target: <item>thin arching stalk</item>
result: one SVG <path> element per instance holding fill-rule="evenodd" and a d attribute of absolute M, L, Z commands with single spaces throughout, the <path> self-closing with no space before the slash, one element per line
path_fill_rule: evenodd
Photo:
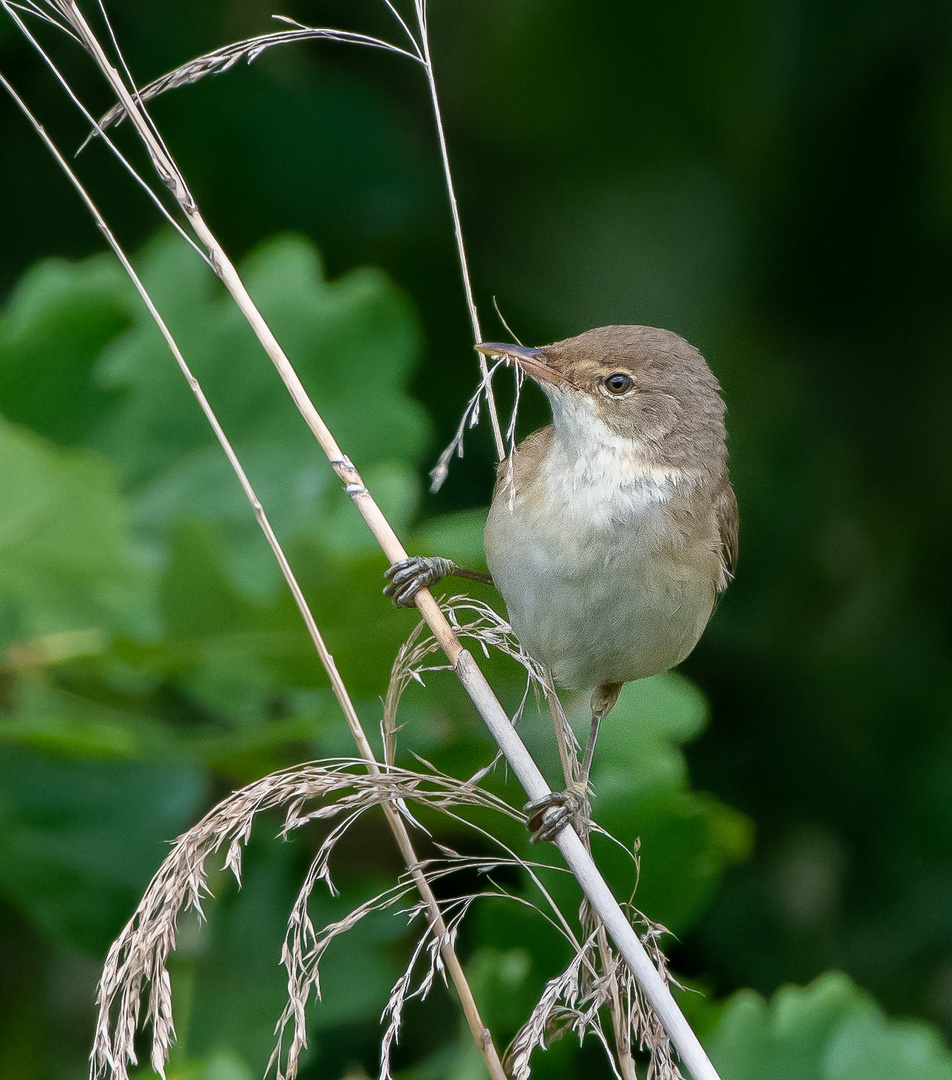
<path fill-rule="evenodd" d="M 444 179 L 449 200 L 467 307 L 470 316 L 475 343 L 482 342 L 482 336 L 472 288 L 459 210 L 452 173 L 429 44 L 426 20 L 426 8 L 424 0 L 414 0 L 419 30 L 419 41 L 422 51 L 439 143 L 444 172 Z M 483 388 L 486 399 L 497 457 L 497 461 L 503 461 L 506 451 L 488 371 L 487 358 L 480 352 L 478 355 Z"/>
<path fill-rule="evenodd" d="M 351 462 L 342 451 L 306 393 L 284 352 L 252 301 L 235 268 L 206 223 L 177 166 L 155 134 L 143 108 L 111 64 L 73 0 L 56 0 L 56 4 L 99 66 L 147 148 L 162 181 L 169 188 L 208 255 L 210 261 L 278 371 L 296 405 L 386 556 L 393 562 L 406 558 L 405 550 Z M 674 1000 L 666 984 L 573 828 L 564 828 L 555 843 L 627 963 L 651 1005 L 695 1080 L 717 1080 L 717 1073 Z M 463 648 L 430 592 L 421 589 L 415 602 L 531 800 L 551 793 L 545 781 L 469 652 Z M 426 29 L 422 0 L 415 0 L 422 31 Z"/>
<path fill-rule="evenodd" d="M 80 196 L 112 250 L 129 276 L 166 342 L 238 480 L 286 581 L 319 658 L 329 677 L 333 691 L 341 707 L 362 758 L 372 775 L 380 776 L 381 770 L 349 694 L 263 507 L 200 385 L 144 286 L 99 210 L 55 145 L 11 85 L 0 72 L 0 83 L 30 122 Z M 456 989 L 473 1036 L 483 1055 L 493 1080 L 505 1080 L 505 1073 L 488 1028 L 483 1021 L 455 950 L 436 898 L 423 872 L 404 821 L 393 804 L 381 803 L 382 808 L 399 849 L 425 905 L 434 938 L 439 941 L 446 969 Z"/>

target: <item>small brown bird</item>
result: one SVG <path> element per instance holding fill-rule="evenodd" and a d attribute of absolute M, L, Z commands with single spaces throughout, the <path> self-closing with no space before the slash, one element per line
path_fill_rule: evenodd
<path fill-rule="evenodd" d="M 481 353 L 508 358 L 539 384 L 551 402 L 553 423 L 525 439 L 501 465 L 485 530 L 485 549 L 492 580 L 503 595 L 513 630 L 528 653 L 546 667 L 555 683 L 573 691 L 593 687 L 591 728 L 578 787 L 528 807 L 539 836 L 550 840 L 583 806 L 599 724 L 615 704 L 623 683 L 665 672 L 685 659 L 695 646 L 733 572 L 737 554 L 738 508 L 728 476 L 723 404 L 718 383 L 700 353 L 675 333 L 645 326 L 607 326 L 538 349 L 490 342 L 476 346 Z M 414 591 L 450 573 L 482 581 L 488 578 L 442 559 L 412 559 L 389 568 L 386 592 L 397 604 L 411 604 Z"/>

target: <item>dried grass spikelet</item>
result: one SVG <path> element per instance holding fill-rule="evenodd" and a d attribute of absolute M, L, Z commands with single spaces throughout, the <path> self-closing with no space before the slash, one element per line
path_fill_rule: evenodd
<path fill-rule="evenodd" d="M 443 774 L 393 770 L 373 776 L 362 770 L 361 760 L 343 759 L 299 766 L 272 774 L 231 794 L 178 840 L 149 885 L 131 920 L 109 950 L 98 989 L 98 1015 L 91 1058 L 90 1076 L 128 1080 L 128 1066 L 137 1064 L 134 1041 L 141 1020 L 151 1028 L 151 1065 L 164 1078 L 166 1060 L 175 1038 L 168 956 L 175 949 L 177 917 L 181 911 L 193 910 L 203 919 L 203 900 L 211 895 L 205 865 L 210 856 L 225 848 L 224 866 L 241 882 L 242 850 L 250 836 L 255 817 L 265 810 L 284 808 L 283 836 L 316 819 L 334 822 L 312 862 L 290 914 L 281 960 L 288 971 L 288 1005 L 278 1024 L 278 1044 L 271 1061 L 279 1078 L 295 1076 L 300 1051 L 307 1045 L 304 1010 L 311 991 L 320 994 L 319 963 L 329 943 L 371 911 L 393 905 L 415 891 L 409 875 L 338 922 L 317 931 L 307 914 L 307 900 L 319 880 L 333 890 L 328 861 L 338 840 L 365 811 L 385 802 L 398 807 L 411 800 L 453 815 L 458 807 L 481 807 L 519 818 L 505 803 L 475 785 L 465 785 Z M 290 1024 L 291 1038 L 285 1055 L 282 1049 L 283 1035 Z M 431 960 L 439 966 L 439 942 Z M 145 1017 L 140 1016 L 144 998 Z"/>
<path fill-rule="evenodd" d="M 402 905 L 409 922 L 422 926 L 407 967 L 394 986 L 384 1009 L 379 1076 L 390 1078 L 390 1061 L 408 1000 L 424 1000 L 438 978 L 445 978 L 442 946 L 455 940 L 460 923 L 477 899 L 492 897 L 533 907 L 563 936 L 572 958 L 564 974 L 551 981 L 513 1044 L 509 1058 L 514 1078 L 528 1077 L 530 1054 L 568 1031 L 595 1034 L 613 1061 L 613 1052 L 601 1018 L 603 1007 L 622 996 L 626 1031 L 651 1054 L 649 1078 L 675 1080 L 678 1076 L 666 1036 L 636 987 L 626 966 L 595 942 L 598 930 L 581 942 L 541 881 L 539 871 L 566 873 L 565 869 L 523 860 L 489 831 L 463 817 L 460 810 L 480 807 L 521 821 L 519 814 L 472 779 L 464 783 L 435 771 L 414 771 L 389 767 L 378 775 L 368 774 L 362 761 L 347 759 L 308 764 L 275 773 L 232 794 L 178 839 L 149 886 L 137 910 L 107 955 L 98 993 L 99 1010 L 91 1062 L 91 1077 L 128 1080 L 128 1067 L 137 1063 L 134 1041 L 140 1024 L 151 1027 L 151 1066 L 162 1077 L 175 1036 L 168 959 L 175 946 L 177 915 L 191 908 L 203 919 L 203 901 L 210 896 L 206 868 L 207 859 L 224 848 L 224 864 L 241 884 L 242 853 L 259 812 L 283 808 L 282 837 L 310 822 L 325 821 L 329 827 L 307 872 L 291 910 L 280 958 L 287 972 L 287 1003 L 276 1025 L 276 1045 L 267 1067 L 280 1080 L 294 1078 L 307 1041 L 306 1010 L 312 995 L 321 997 L 320 964 L 330 944 L 374 912 Z M 440 901 L 442 930 L 430 918 L 409 870 L 385 890 L 328 925 L 315 927 L 308 912 L 308 900 L 319 881 L 334 891 L 329 862 L 338 841 L 366 811 L 384 803 L 396 808 L 409 825 L 415 824 L 410 805 L 426 805 L 469 827 L 502 850 L 498 856 L 473 858 L 438 845 L 439 855 L 415 865 L 431 884 L 463 870 L 483 876 L 484 889 Z M 456 601 L 454 619 L 483 641 L 499 636 L 505 649 L 513 648 L 506 625 L 490 610 L 467 599 Z M 510 894 L 491 880 L 493 872 L 503 866 L 522 869 L 535 887 L 538 903 Z M 397 667 L 404 686 L 433 649 L 414 632 Z M 646 923 L 648 934 L 642 936 L 662 970 L 665 962 L 656 941 L 663 929 Z M 464 610 L 477 613 L 470 623 L 459 622 Z M 400 694 L 394 690 L 393 710 Z"/>
<path fill-rule="evenodd" d="M 487 368 L 476 391 L 472 394 L 465 407 L 453 438 L 440 455 L 436 464 L 430 472 L 432 493 L 438 492 L 448 476 L 450 463 L 454 456 L 462 458 L 465 432 L 478 424 L 479 420 L 482 400 L 486 396 L 492 378 L 498 369 L 506 364 L 504 359 L 498 359 L 491 368 Z M 506 436 L 510 460 L 514 442 L 514 435 L 519 393 L 524 378 L 520 369 L 514 367 L 516 395 Z"/>
<path fill-rule="evenodd" d="M 275 47 L 310 40 L 322 40 L 363 45 L 388 51 L 418 62 L 423 62 L 417 51 L 410 52 L 387 41 L 365 34 L 331 28 L 309 27 L 291 19 L 276 15 L 277 20 L 288 24 L 289 29 L 269 34 L 260 35 L 227 45 L 191 60 L 141 88 L 137 96 L 144 103 L 169 90 L 196 83 L 207 76 L 223 73 L 241 61 L 251 64 L 265 51 Z M 121 104 L 110 110 L 99 119 L 99 127 L 104 129 L 121 123 L 127 115 Z"/>
<path fill-rule="evenodd" d="M 572 958 L 564 972 L 548 982 L 535 1008 L 510 1045 L 505 1065 L 515 1080 L 527 1080 L 532 1053 L 573 1031 L 582 1042 L 587 1034 L 594 1034 L 602 1044 L 616 1076 L 634 1076 L 630 1052 L 635 1045 L 648 1054 L 647 1080 L 681 1080 L 682 1075 L 673 1059 L 671 1043 L 655 1011 L 648 1004 L 629 967 L 608 945 L 607 937 L 586 903 L 579 914 L 588 937 L 580 942 L 560 914 L 554 922 L 570 947 Z M 527 673 L 526 696 L 530 689 L 559 701 L 542 667 L 525 653 L 506 622 L 490 606 L 462 594 L 440 602 L 459 637 L 477 640 L 486 656 L 491 648 L 500 650 L 524 667 Z M 397 712 L 402 694 L 412 680 L 424 685 L 423 674 L 447 669 L 449 665 L 427 664 L 426 659 L 440 648 L 431 636 L 423 637 L 424 622 L 415 627 L 395 658 L 385 703 L 383 727 L 388 763 L 394 760 L 398 729 Z M 673 982 L 658 940 L 668 931 L 628 904 L 627 909 L 632 924 L 640 929 L 641 940 L 666 982 Z M 476 785 L 495 763 L 495 759 L 466 783 Z M 633 858 L 636 881 L 641 868 L 638 854 L 623 848 Z M 387 1010 L 396 1018 L 401 1006 L 393 996 Z M 617 842 L 594 822 L 589 823 L 592 831 Z M 383 1039 L 384 1057 L 389 1053 L 390 1024 Z M 568 740 L 575 736 L 563 715 Z M 516 715 L 520 714 L 526 702 L 525 694 Z M 607 1031 L 602 1017 L 611 1016 Z M 548 900 L 537 877 L 534 882 Z"/>
<path fill-rule="evenodd" d="M 630 969 L 621 957 L 605 944 L 603 929 L 598 925 L 592 927 L 587 938 L 576 946 L 572 959 L 563 972 L 548 981 L 538 1002 L 508 1048 L 504 1065 L 514 1080 L 527 1080 L 531 1073 L 531 1056 L 567 1034 L 574 1033 L 581 1044 L 589 1033 L 594 1035 L 602 1045 L 616 1077 L 635 1075 L 624 1067 L 622 1059 L 630 1060 L 631 1046 L 637 1046 L 648 1055 L 646 1080 L 684 1080 L 672 1055 L 671 1043 L 657 1015 L 647 1002 Z M 641 928 L 639 936 L 667 983 L 681 986 L 668 972 L 667 961 L 658 943 L 667 930 L 628 905 L 633 925 Z M 602 1018 L 607 1014 L 611 1016 L 611 1028 L 607 1031 Z"/>
<path fill-rule="evenodd" d="M 551 981 L 509 1051 L 514 1078 L 528 1078 L 530 1053 L 568 1031 L 593 1032 L 613 1056 L 600 1016 L 615 979 L 624 987 L 631 1028 L 653 1054 L 649 1077 L 670 1080 L 679 1076 L 670 1059 L 667 1040 L 632 983 L 627 967 L 615 958 L 610 969 L 599 971 L 595 934 L 581 943 L 540 878 L 540 872 L 567 873 L 566 869 L 524 860 L 486 830 L 460 816 L 461 808 L 480 807 L 517 819 L 520 815 L 485 790 L 440 774 L 395 769 L 374 777 L 362 771 L 360 761 L 342 760 L 303 765 L 271 775 L 232 794 L 178 839 L 147 890 L 134 915 L 108 953 L 98 993 L 99 1012 L 91 1063 L 91 1076 L 128 1080 L 128 1067 L 137 1063 L 134 1041 L 141 1022 L 151 1027 L 151 1065 L 163 1078 L 174 1032 L 168 957 L 175 947 L 177 915 L 190 908 L 203 918 L 203 902 L 210 894 L 205 863 L 224 848 L 224 864 L 240 883 L 243 849 L 259 812 L 283 807 L 282 836 L 315 820 L 331 823 L 300 887 L 289 916 L 281 960 L 287 972 L 287 1003 L 276 1025 L 276 1046 L 267 1067 L 280 1080 L 294 1078 L 307 1041 L 306 1009 L 311 996 L 321 997 L 320 964 L 330 944 L 372 913 L 401 905 L 409 923 L 422 926 L 408 965 L 394 985 L 384 1010 L 379 1077 L 390 1080 L 391 1051 L 399 1035 L 407 1002 L 425 999 L 437 980 L 445 977 L 441 947 L 455 940 L 461 922 L 477 900 L 492 898 L 533 908 L 563 936 L 572 958 L 564 974 Z M 479 874 L 486 887 L 440 901 L 444 930 L 437 933 L 409 870 L 388 888 L 326 926 L 315 926 L 308 912 L 308 899 L 319 881 L 334 891 L 329 862 L 338 840 L 365 811 L 385 802 L 398 807 L 417 800 L 472 828 L 500 849 L 499 855 L 471 857 L 437 844 L 438 855 L 417 864 L 430 884 L 463 872 Z M 493 881 L 493 873 L 503 867 L 521 869 L 535 887 L 538 903 L 510 893 Z M 650 929 L 651 945 L 662 928 Z"/>
<path fill-rule="evenodd" d="M 459 638 L 475 640 L 487 658 L 491 649 L 503 652 L 526 670 L 526 691 L 512 721 L 517 722 L 522 713 L 530 688 L 541 694 L 546 694 L 547 681 L 542 667 L 527 654 L 513 634 L 510 626 L 491 606 L 464 594 L 440 599 L 440 606 Z M 411 681 L 424 686 L 424 675 L 430 672 L 451 670 L 448 664 L 426 664 L 427 657 L 442 650 L 432 633 L 424 636 L 427 624 L 419 622 L 398 651 L 393 664 L 384 703 L 383 728 L 386 762 L 395 761 L 397 735 L 400 727 L 396 719 L 401 697 Z M 476 782 L 492 768 L 493 761 L 468 782 Z"/>

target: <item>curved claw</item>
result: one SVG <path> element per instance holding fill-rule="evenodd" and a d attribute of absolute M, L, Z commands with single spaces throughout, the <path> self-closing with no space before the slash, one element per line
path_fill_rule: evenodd
<path fill-rule="evenodd" d="M 530 841 L 536 843 L 543 841 L 554 841 L 563 828 L 569 825 L 583 827 L 589 816 L 589 804 L 586 795 L 580 790 L 572 788 L 562 791 L 554 792 L 525 804 L 524 811 L 527 815 L 527 827 L 530 833 Z"/>
<path fill-rule="evenodd" d="M 452 566 L 447 560 L 439 558 L 412 557 L 392 564 L 383 574 L 389 583 L 381 590 L 397 607 L 412 607 L 417 592 L 422 588 L 431 586 L 450 573 Z"/>

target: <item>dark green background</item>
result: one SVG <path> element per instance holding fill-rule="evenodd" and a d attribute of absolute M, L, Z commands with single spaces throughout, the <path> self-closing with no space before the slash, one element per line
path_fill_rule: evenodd
<path fill-rule="evenodd" d="M 952 444 L 952 17 L 946 4 L 921 0 L 627 4 L 587 0 L 434 2 L 430 32 L 484 336 L 506 339 L 492 312 L 492 296 L 523 341 L 539 344 L 610 322 L 660 324 L 687 336 L 705 354 L 724 386 L 741 523 L 739 574 L 702 643 L 682 668 L 710 700 L 713 722 L 687 749 L 692 786 L 750 817 L 756 834 L 752 857 L 734 866 L 673 951 L 674 965 L 718 997 L 747 986 L 766 994 L 840 967 L 893 1014 L 915 1014 L 952 1033 L 952 670 L 949 635 Z M 422 331 L 422 360 L 408 388 L 431 416 L 432 436 L 410 461 L 422 473 L 453 432 L 476 375 L 423 73 L 401 58 L 332 45 L 288 48 L 157 101 L 153 113 L 216 232 L 236 259 L 277 231 L 303 232 L 320 247 L 330 280 L 361 264 L 381 267 L 412 299 Z M 43 914 L 18 908 L 13 890 L 0 910 L 0 979 L 7 1043 L 0 1062 L 12 1077 L 25 1033 L 60 1049 L 73 1076 L 89 1031 L 88 996 L 102 947 L 53 946 Z M 102 248 L 95 227 L 7 100 L 0 104 L 0 203 L 7 208 L 0 247 L 0 288 L 5 294 L 41 255 L 85 256 Z M 116 2 L 110 8 L 131 69 L 142 82 L 209 48 L 270 28 L 265 2 Z M 0 65 L 67 150 L 84 134 L 35 58 L 7 22 L 0 23 Z M 153 211 L 96 146 L 78 164 L 123 242 L 135 251 L 159 226 Z M 423 519 L 487 504 L 491 488 L 490 440 L 480 428 L 441 494 L 422 502 Z M 391 21 L 370 0 L 280 7 L 309 23 L 393 33 Z M 71 444 L 78 398 L 65 392 L 58 417 L 20 396 L 12 419 Z M 168 829 L 183 828 L 227 781 L 176 775 Z M 371 364 L 348 368 L 346 390 L 361 402 L 392 391 Z M 96 77 L 76 54 L 65 65 L 96 108 L 110 104 Z M 540 395 L 527 392 L 520 423 L 525 432 L 547 415 Z M 3 747 L 1 770 L 23 777 L 20 749 Z M 367 589 L 380 568 L 368 555 Z"/>

